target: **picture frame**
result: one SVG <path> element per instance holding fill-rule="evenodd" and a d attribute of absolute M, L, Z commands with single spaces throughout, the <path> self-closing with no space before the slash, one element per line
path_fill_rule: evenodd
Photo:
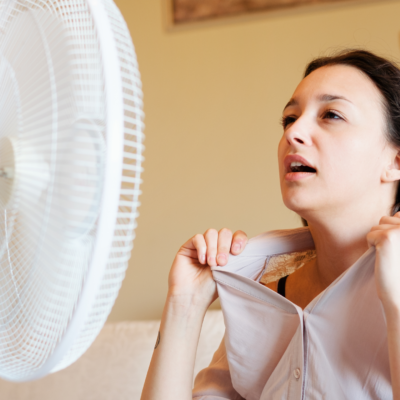
<path fill-rule="evenodd" d="M 363 3 L 372 3 L 379 0 L 162 0 L 163 4 L 163 14 L 164 24 L 167 30 L 178 30 L 193 26 L 216 24 L 223 22 L 253 19 L 261 16 L 298 13 L 300 11 L 328 9 L 348 5 L 353 5 Z"/>

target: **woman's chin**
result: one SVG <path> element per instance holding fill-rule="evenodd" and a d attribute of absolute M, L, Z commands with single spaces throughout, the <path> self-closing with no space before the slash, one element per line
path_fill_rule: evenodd
<path fill-rule="evenodd" d="M 315 210 L 316 206 L 316 202 L 315 199 L 307 198 L 305 198 L 301 196 L 283 196 L 283 201 L 286 207 L 290 210 L 300 215 L 307 215 L 311 210 Z"/>

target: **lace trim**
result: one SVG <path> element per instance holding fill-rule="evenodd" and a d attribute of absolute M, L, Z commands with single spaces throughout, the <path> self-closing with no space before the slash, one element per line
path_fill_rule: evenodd
<path fill-rule="evenodd" d="M 283 277 L 291 274 L 298 269 L 302 267 L 311 260 L 316 257 L 316 250 L 308 250 L 301 252 L 295 252 L 277 255 L 270 258 L 268 264 L 264 273 L 259 281 L 261 284 L 265 285 L 271 282 L 277 281 L 279 279 Z"/>

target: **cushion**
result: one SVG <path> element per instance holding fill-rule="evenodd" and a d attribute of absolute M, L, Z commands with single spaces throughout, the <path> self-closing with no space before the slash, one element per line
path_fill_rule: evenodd
<path fill-rule="evenodd" d="M 1 399 L 24 400 L 131 400 L 139 400 L 159 329 L 160 321 L 132 321 L 106 324 L 93 344 L 83 356 L 75 363 L 66 369 L 50 375 L 38 381 L 23 383 L 14 383 L 0 380 L 0 395 Z M 207 312 L 203 325 L 198 348 L 194 376 L 210 363 L 213 353 L 218 347 L 225 330 L 221 310 Z"/>

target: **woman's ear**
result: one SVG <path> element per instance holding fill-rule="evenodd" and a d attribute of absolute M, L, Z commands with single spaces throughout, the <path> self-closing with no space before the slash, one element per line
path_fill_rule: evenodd
<path fill-rule="evenodd" d="M 384 182 L 390 182 L 399 181 L 400 179 L 400 151 L 396 151 L 398 152 L 394 154 L 394 158 L 392 158 L 392 162 L 386 167 L 383 173 L 382 180 Z"/>

